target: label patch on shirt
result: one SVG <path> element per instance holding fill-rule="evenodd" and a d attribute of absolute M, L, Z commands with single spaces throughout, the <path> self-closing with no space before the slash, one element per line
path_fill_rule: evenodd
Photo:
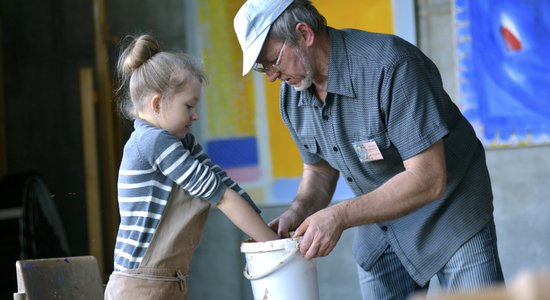
<path fill-rule="evenodd" d="M 353 146 L 356 153 L 361 162 L 366 162 L 371 161 L 382 160 L 383 157 L 377 145 L 375 140 L 371 139 L 372 140 L 367 140 L 353 143 Z"/>

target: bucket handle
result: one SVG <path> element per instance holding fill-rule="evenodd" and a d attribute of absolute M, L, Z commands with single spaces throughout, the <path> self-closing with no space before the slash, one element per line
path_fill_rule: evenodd
<path fill-rule="evenodd" d="M 267 270 L 262 273 L 253 275 L 249 274 L 248 269 L 246 263 L 244 268 L 243 275 L 249 280 L 255 280 L 260 279 L 274 272 L 286 264 L 299 252 L 298 248 L 296 248 L 288 254 L 273 266 Z"/>

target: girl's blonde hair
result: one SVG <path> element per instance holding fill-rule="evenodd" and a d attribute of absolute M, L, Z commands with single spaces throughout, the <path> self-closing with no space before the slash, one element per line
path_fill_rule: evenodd
<path fill-rule="evenodd" d="M 129 36 L 130 44 L 122 51 L 117 64 L 117 71 L 119 76 L 120 84 L 117 93 L 119 96 L 119 109 L 123 116 L 131 120 L 137 118 L 137 112 L 146 102 L 147 97 L 156 94 L 160 95 L 163 102 L 174 93 L 182 90 L 192 77 L 198 79 L 201 84 L 205 84 L 207 79 L 200 63 L 193 56 L 183 53 L 161 52 L 158 41 L 151 35 L 145 34 L 137 37 Z"/>

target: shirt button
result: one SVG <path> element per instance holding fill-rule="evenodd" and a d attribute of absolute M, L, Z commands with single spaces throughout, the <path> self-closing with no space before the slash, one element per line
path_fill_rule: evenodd
<path fill-rule="evenodd" d="M 351 177 L 347 177 L 347 181 L 349 182 L 353 182 L 353 179 Z"/>
<path fill-rule="evenodd" d="M 334 146 L 333 149 L 335 152 L 338 152 L 338 147 L 336 146 Z"/>
<path fill-rule="evenodd" d="M 329 119 L 329 116 L 327 115 L 323 115 L 322 119 L 323 117 L 323 121 L 324 119 L 325 121 Z"/>
<path fill-rule="evenodd" d="M 387 231 L 388 229 L 388 227 L 387 226 L 383 226 L 380 228 L 384 231 Z"/>

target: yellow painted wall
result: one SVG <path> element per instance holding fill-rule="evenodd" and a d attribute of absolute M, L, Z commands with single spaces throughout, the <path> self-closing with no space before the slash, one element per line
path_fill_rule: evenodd
<path fill-rule="evenodd" d="M 389 33 L 393 32 L 393 22 L 392 15 L 391 0 L 348 0 L 344 1 L 324 0 L 312 1 L 321 14 L 325 16 L 328 25 L 335 28 L 354 28 L 367 30 L 376 32 Z M 274 178 L 287 177 L 296 177 L 301 175 L 302 166 L 301 159 L 297 150 L 281 119 L 279 112 L 279 88 L 280 82 L 271 83 L 265 79 L 266 85 L 266 101 L 269 129 L 273 176 Z"/>
<path fill-rule="evenodd" d="M 347 0 L 343 1 L 325 0 L 313 1 L 320 13 L 324 15 L 327 20 L 328 25 L 335 28 L 351 28 L 362 29 L 370 31 L 385 33 L 393 33 L 393 22 L 392 15 L 391 0 Z"/>
<path fill-rule="evenodd" d="M 204 100 L 207 113 L 204 117 L 208 128 L 209 138 L 221 138 L 245 136 L 252 136 L 256 135 L 255 122 L 256 105 L 252 77 L 242 77 L 242 53 L 233 29 L 233 18 L 243 1 L 200 0 L 198 7 L 198 14 L 200 25 L 195 29 L 201 31 L 199 35 L 203 38 L 202 43 L 203 56 L 205 68 L 209 80 L 205 90 Z"/>

